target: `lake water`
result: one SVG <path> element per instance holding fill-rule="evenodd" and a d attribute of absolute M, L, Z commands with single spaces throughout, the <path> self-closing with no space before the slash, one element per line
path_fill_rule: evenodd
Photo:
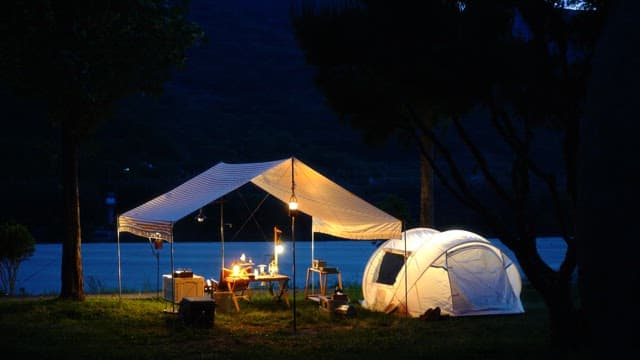
<path fill-rule="evenodd" d="M 311 264 L 313 258 L 327 260 L 327 266 L 334 266 L 340 268 L 344 286 L 361 284 L 363 273 L 370 257 L 376 248 L 371 241 L 297 241 L 295 251 L 296 266 L 295 273 L 296 288 L 303 289 L 305 285 L 306 270 Z M 122 286 L 123 292 L 151 292 L 162 291 L 161 279 L 163 274 L 171 274 L 171 245 L 166 243 L 161 250 L 155 250 L 148 241 L 120 244 Z M 15 289 L 16 294 L 41 295 L 59 294 L 60 288 L 61 244 L 37 244 L 34 255 L 20 264 Z M 118 291 L 118 256 L 116 243 L 87 243 L 82 245 L 83 270 L 86 293 L 106 293 Z M 190 269 L 195 274 L 208 278 L 218 279 L 221 260 L 221 244 L 217 242 L 174 242 L 174 269 Z M 273 242 L 259 241 L 257 242 L 226 242 L 224 246 L 225 263 L 228 267 L 230 262 L 243 254 L 257 264 L 269 264 Z M 566 245 L 559 238 L 538 238 L 538 248 L 544 260 L 556 270 L 559 266 L 566 251 Z M 293 250 L 291 244 L 287 243 L 283 254 L 279 255 L 280 272 L 288 275 L 294 280 L 293 261 Z M 514 254 L 495 239 L 489 240 L 501 248 L 515 261 Z"/>

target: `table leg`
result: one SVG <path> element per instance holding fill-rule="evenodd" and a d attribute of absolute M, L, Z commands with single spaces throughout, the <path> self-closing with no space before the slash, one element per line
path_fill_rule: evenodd
<path fill-rule="evenodd" d="M 287 288 L 288 284 L 288 280 L 281 280 L 283 281 L 279 281 L 280 291 L 280 292 L 279 298 L 282 299 L 283 295 L 287 306 L 290 306 L 288 298 L 288 290 Z"/>
<path fill-rule="evenodd" d="M 306 276 L 305 287 L 305 298 L 309 297 L 308 296 L 309 277 L 310 275 L 311 269 L 309 268 L 307 268 Z"/>
<path fill-rule="evenodd" d="M 232 298 L 233 301 L 237 312 L 241 312 L 240 311 L 239 303 L 235 294 L 235 293 L 232 292 L 231 294 Z"/>
<path fill-rule="evenodd" d="M 325 273 L 321 272 L 320 275 L 321 289 L 321 293 L 322 295 L 326 295 L 328 275 L 328 273 Z"/>
<path fill-rule="evenodd" d="M 234 286 L 235 288 L 235 282 L 231 281 L 233 282 L 228 282 L 228 288 L 230 291 L 231 296 L 235 306 L 237 312 L 240 312 L 240 308 L 239 303 L 236 296 Z"/>

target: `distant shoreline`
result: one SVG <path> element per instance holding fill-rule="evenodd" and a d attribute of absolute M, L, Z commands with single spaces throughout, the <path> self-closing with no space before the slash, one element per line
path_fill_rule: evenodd
<path fill-rule="evenodd" d="M 296 239 L 296 242 L 338 242 L 342 241 L 369 242 L 374 243 L 379 242 L 383 242 L 390 239 L 366 240 L 345 239 L 337 238 L 326 238 L 317 238 L 313 240 L 309 239 Z M 173 241 L 176 243 L 222 243 L 218 238 L 214 239 L 200 239 L 178 240 Z M 269 242 L 272 240 L 252 239 L 234 239 L 232 240 L 225 240 L 225 243 L 235 242 L 233 243 L 244 242 Z M 83 240 L 82 243 L 101 244 L 117 244 L 118 240 L 115 239 L 110 241 L 101 241 Z M 146 242 L 149 240 L 141 237 L 136 240 L 128 239 L 119 241 L 121 243 L 135 243 Z M 542 235 L 537 237 L 538 240 L 545 239 L 562 239 L 562 236 L 552 235 Z M 62 242 L 48 241 L 36 241 L 36 244 L 62 244 Z M 495 237 L 490 237 L 482 236 L 491 241 L 499 239 Z"/>

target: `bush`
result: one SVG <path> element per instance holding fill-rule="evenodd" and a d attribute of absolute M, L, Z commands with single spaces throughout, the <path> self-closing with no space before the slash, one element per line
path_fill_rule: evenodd
<path fill-rule="evenodd" d="M 13 296 L 18 269 L 22 261 L 32 256 L 35 250 L 35 240 L 26 226 L 17 223 L 13 221 L 0 222 L 0 279 L 4 293 Z"/>

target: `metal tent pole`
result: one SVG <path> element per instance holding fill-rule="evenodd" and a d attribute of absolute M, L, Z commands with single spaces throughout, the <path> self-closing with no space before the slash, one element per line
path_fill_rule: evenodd
<path fill-rule="evenodd" d="M 120 243 L 120 238 L 119 223 L 119 219 L 118 217 L 117 224 L 117 248 L 118 268 L 118 279 L 119 295 L 119 299 L 121 299 L 122 295 L 122 283 L 121 268 L 121 264 Z"/>
<path fill-rule="evenodd" d="M 404 273 L 405 287 L 405 317 L 408 316 L 408 285 L 407 264 L 407 252 L 406 233 L 407 232 L 403 231 L 404 227 L 404 222 L 402 222 L 401 229 L 401 233 L 403 238 L 404 246 L 404 269 L 405 275 Z"/>
<path fill-rule="evenodd" d="M 172 235 L 170 239 L 171 241 L 171 269 L 172 289 L 172 300 L 171 298 L 172 306 L 172 312 L 176 313 L 175 312 L 175 297 L 176 293 L 175 280 L 174 256 L 174 242 L 172 237 Z"/>
<path fill-rule="evenodd" d="M 310 263 L 312 267 L 313 265 L 313 261 L 315 258 L 315 248 L 314 239 L 315 233 L 316 232 L 312 231 L 311 248 L 311 261 Z M 311 272 L 311 294 L 315 294 L 315 272 Z"/>
<path fill-rule="evenodd" d="M 224 276 L 224 267 L 225 261 L 224 246 L 225 248 L 224 239 L 224 220 L 223 211 L 224 213 L 223 204 L 223 199 L 220 199 L 220 227 L 221 249 L 221 259 L 220 272 L 220 276 Z M 220 279 L 221 282 L 224 279 Z"/>
<path fill-rule="evenodd" d="M 296 333 L 296 320 L 297 316 L 296 305 L 296 259 L 295 255 L 296 251 L 295 238 L 295 218 L 297 214 L 298 210 L 298 202 L 295 193 L 294 161 L 295 159 L 293 156 L 291 159 L 291 196 L 289 202 L 289 214 L 291 218 L 291 233 L 293 248 L 292 252 L 293 268 L 293 332 Z"/>

